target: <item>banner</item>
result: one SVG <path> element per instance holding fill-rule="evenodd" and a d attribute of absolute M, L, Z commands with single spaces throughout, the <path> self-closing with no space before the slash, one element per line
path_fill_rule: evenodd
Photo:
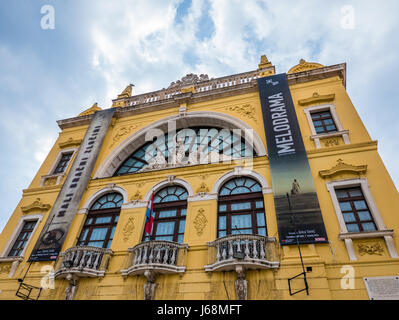
<path fill-rule="evenodd" d="M 328 241 L 315 188 L 299 126 L 287 79 L 285 73 L 269 77 L 257 79 L 261 103 L 268 150 L 269 163 L 271 172 L 280 242 L 283 245 L 296 244 L 298 239 L 300 244 L 326 243 Z"/>
<path fill-rule="evenodd" d="M 89 182 L 94 166 L 115 110 L 114 108 L 96 112 L 93 117 L 89 127 L 86 133 L 70 171 L 64 183 L 37 242 L 28 261 L 52 261 L 57 259 L 68 232 L 69 228 L 76 213 L 84 192 Z"/>

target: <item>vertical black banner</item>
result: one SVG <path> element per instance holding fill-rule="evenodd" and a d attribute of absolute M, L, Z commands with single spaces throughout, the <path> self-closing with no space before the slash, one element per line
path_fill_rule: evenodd
<path fill-rule="evenodd" d="M 280 243 L 283 245 L 296 244 L 297 240 L 302 244 L 324 243 L 328 242 L 319 204 L 305 148 L 303 142 L 288 83 L 286 73 L 258 79 L 258 84 L 268 149 L 269 163 L 271 171 Z"/>
<path fill-rule="evenodd" d="M 114 108 L 96 112 L 86 133 L 70 171 L 64 183 L 43 229 L 28 261 L 49 261 L 56 260 L 60 252 L 68 232 L 70 226 L 75 215 L 84 192 L 89 182 L 91 174 L 115 110 Z"/>

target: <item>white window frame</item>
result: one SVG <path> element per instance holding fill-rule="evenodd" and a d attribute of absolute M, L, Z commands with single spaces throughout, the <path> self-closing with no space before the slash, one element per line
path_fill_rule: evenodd
<path fill-rule="evenodd" d="M 78 149 L 78 148 L 74 147 L 76 148 L 70 148 L 62 150 L 60 150 L 48 173 L 47 175 L 41 177 L 40 186 L 44 186 L 45 180 L 47 179 L 56 177 L 57 179 L 56 185 L 60 184 L 61 180 L 65 175 Z M 64 172 L 55 174 L 54 172 L 57 166 L 63 155 L 67 153 L 71 153 L 72 151 L 72 155 L 70 160 L 66 167 Z"/>
<path fill-rule="evenodd" d="M 34 215 L 28 215 L 21 217 L 13 233 L 5 247 L 0 257 L 1 261 L 6 261 L 7 259 L 10 261 L 15 261 L 14 257 L 8 257 L 8 255 L 12 249 L 13 246 L 23 227 L 26 221 L 27 222 L 32 221 L 36 221 L 35 227 L 34 228 L 20 256 L 21 257 L 23 258 L 26 251 L 32 238 L 33 238 L 34 234 L 43 218 L 43 214 L 38 214 Z"/>
<path fill-rule="evenodd" d="M 356 254 L 354 248 L 352 239 L 376 238 L 380 237 L 384 237 L 389 253 L 392 258 L 399 258 L 393 239 L 393 230 L 388 230 L 384 223 L 381 215 L 370 191 L 370 187 L 366 178 L 362 178 L 360 179 L 353 179 L 334 181 L 327 182 L 326 185 L 331 197 L 340 227 L 340 232 L 339 239 L 344 240 L 351 260 L 357 260 Z M 336 194 L 336 190 L 342 188 L 349 188 L 351 187 L 360 187 L 371 214 L 377 227 L 377 231 L 367 232 L 360 232 L 352 233 L 348 232 L 346 224 Z"/>
<path fill-rule="evenodd" d="M 307 118 L 312 135 L 311 134 L 311 139 L 314 140 L 317 149 L 321 148 L 320 140 L 325 138 L 336 137 L 342 137 L 345 144 L 350 144 L 349 134 L 349 130 L 344 130 L 344 129 L 336 111 L 336 108 L 334 104 L 324 104 L 316 106 L 309 107 L 304 109 L 304 112 Z M 311 117 L 311 113 L 321 112 L 324 111 L 329 111 L 331 114 L 338 131 L 334 132 L 318 134 L 315 129 L 313 121 Z"/>

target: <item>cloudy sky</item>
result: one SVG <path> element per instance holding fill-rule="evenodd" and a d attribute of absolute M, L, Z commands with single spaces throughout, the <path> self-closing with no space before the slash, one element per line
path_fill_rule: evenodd
<path fill-rule="evenodd" d="M 395 0 L 370 1 L 366 0 L 350 1 L 294 0 L 275 1 L 267 0 L 72 0 L 2 0 L 0 5 L 0 146 L 2 150 L 0 160 L 1 175 L 0 186 L 0 231 L 22 197 L 22 189 L 27 188 L 56 139 L 59 131 L 56 120 L 73 117 L 96 102 L 103 108 L 111 107 L 111 101 L 130 83 L 134 83 L 136 94 L 166 87 L 188 73 L 206 74 L 215 77 L 256 69 L 260 56 L 265 53 L 276 67 L 278 73 L 286 72 L 302 58 L 328 65 L 347 62 L 348 80 L 347 89 L 352 100 L 373 139 L 379 140 L 379 151 L 395 183 L 399 187 L 399 128 L 397 124 L 399 95 L 395 75 L 399 70 L 399 18 L 399 2 Z M 42 29 L 52 21 L 46 19 L 48 11 L 40 11 L 48 4 L 54 9 L 54 29 Z"/>

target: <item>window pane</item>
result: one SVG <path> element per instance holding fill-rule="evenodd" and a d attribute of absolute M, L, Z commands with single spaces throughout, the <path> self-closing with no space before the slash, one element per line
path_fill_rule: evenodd
<path fill-rule="evenodd" d="M 361 211 L 359 212 L 358 213 L 359 219 L 362 221 L 373 220 L 371 216 L 369 211 Z"/>
<path fill-rule="evenodd" d="M 348 232 L 358 232 L 360 231 L 358 225 L 356 224 L 348 224 L 347 226 Z"/>
<path fill-rule="evenodd" d="M 354 188 L 356 189 L 352 189 L 348 190 L 351 197 L 363 196 L 363 195 L 360 188 Z"/>
<path fill-rule="evenodd" d="M 328 131 L 335 131 L 336 129 L 335 125 L 330 125 L 326 127 Z"/>
<path fill-rule="evenodd" d="M 185 229 L 185 220 L 181 220 L 183 221 L 180 221 L 178 234 L 179 233 L 184 233 Z"/>
<path fill-rule="evenodd" d="M 184 241 L 184 235 L 178 235 L 178 239 L 177 242 L 179 243 L 183 243 Z"/>
<path fill-rule="evenodd" d="M 231 217 L 232 225 L 232 229 L 239 228 L 237 229 L 244 228 L 252 228 L 251 215 L 235 215 Z"/>
<path fill-rule="evenodd" d="M 343 213 L 345 223 L 346 222 L 356 222 L 356 220 L 355 216 L 353 212 L 349 213 Z"/>
<path fill-rule="evenodd" d="M 347 192 L 344 190 L 336 190 L 336 195 L 338 199 L 343 198 L 347 198 L 348 196 Z"/>
<path fill-rule="evenodd" d="M 89 242 L 88 245 L 89 246 L 97 247 L 102 248 L 104 243 L 104 241 L 96 241 L 92 242 Z"/>
<path fill-rule="evenodd" d="M 362 223 L 363 230 L 366 231 L 375 231 L 376 229 L 374 223 Z"/>
<path fill-rule="evenodd" d="M 166 210 L 164 211 L 160 211 L 159 213 L 159 217 L 161 218 L 172 217 L 176 216 L 177 212 L 177 210 Z"/>
<path fill-rule="evenodd" d="M 218 229 L 222 229 L 220 230 L 226 229 L 226 216 L 219 216 L 219 225 Z"/>
<path fill-rule="evenodd" d="M 340 202 L 339 205 L 340 203 L 340 207 L 342 211 L 351 211 L 352 209 L 350 202 Z"/>
<path fill-rule="evenodd" d="M 226 231 L 219 231 L 218 234 L 218 238 L 221 238 L 226 236 Z"/>
<path fill-rule="evenodd" d="M 257 221 L 258 227 L 262 227 L 266 225 L 265 222 L 265 217 L 264 213 L 257 213 Z"/>
<path fill-rule="evenodd" d="M 113 239 L 116 227 L 115 225 L 112 229 L 110 237 L 111 241 Z M 110 240 L 109 242 L 111 242 Z"/>
<path fill-rule="evenodd" d="M 367 209 L 367 206 L 365 201 L 363 200 L 359 201 L 354 201 L 354 204 L 357 210 L 360 210 Z"/>
<path fill-rule="evenodd" d="M 225 205 L 219 205 L 219 212 L 225 212 L 227 210 L 227 206 Z"/>
<path fill-rule="evenodd" d="M 251 191 L 245 187 L 238 187 L 231 192 L 232 195 L 237 194 L 243 194 L 248 193 Z"/>
<path fill-rule="evenodd" d="M 233 235 L 238 234 L 252 234 L 252 229 L 242 229 L 238 230 L 236 229 L 232 229 L 232 233 Z"/>
<path fill-rule="evenodd" d="M 312 119 L 319 119 L 320 118 L 320 114 L 313 114 L 311 115 Z"/>
<path fill-rule="evenodd" d="M 251 209 L 251 204 L 249 201 L 248 203 L 244 203 L 232 204 L 231 206 L 231 210 L 233 211 L 242 210 Z"/>
<path fill-rule="evenodd" d="M 258 234 L 264 236 L 266 236 L 266 228 L 258 228 Z"/>
<path fill-rule="evenodd" d="M 264 204 L 263 201 L 257 201 L 256 204 L 256 208 L 264 208 Z"/>
<path fill-rule="evenodd" d="M 334 123 L 332 119 L 328 119 L 324 120 L 325 125 L 333 125 Z"/>
<path fill-rule="evenodd" d="M 96 224 L 110 223 L 112 218 L 113 217 L 109 217 L 110 216 L 106 217 L 100 217 L 96 218 Z"/>
<path fill-rule="evenodd" d="M 99 240 L 104 240 L 106 236 L 108 229 L 109 228 L 94 228 L 92 232 L 90 237 L 90 241 Z"/>
<path fill-rule="evenodd" d="M 317 134 L 318 133 L 323 133 L 324 132 L 324 128 L 322 127 L 317 127 L 315 129 Z"/>
<path fill-rule="evenodd" d="M 171 241 L 173 241 L 173 236 L 156 236 L 155 239 L 156 240 Z"/>
<path fill-rule="evenodd" d="M 187 212 L 187 209 L 181 209 L 181 216 L 186 216 Z"/>
<path fill-rule="evenodd" d="M 314 121 L 314 126 L 322 126 L 322 121 Z"/>
<path fill-rule="evenodd" d="M 166 235 L 173 234 L 174 232 L 174 228 L 175 222 L 159 222 L 157 228 L 156 235 Z"/>

